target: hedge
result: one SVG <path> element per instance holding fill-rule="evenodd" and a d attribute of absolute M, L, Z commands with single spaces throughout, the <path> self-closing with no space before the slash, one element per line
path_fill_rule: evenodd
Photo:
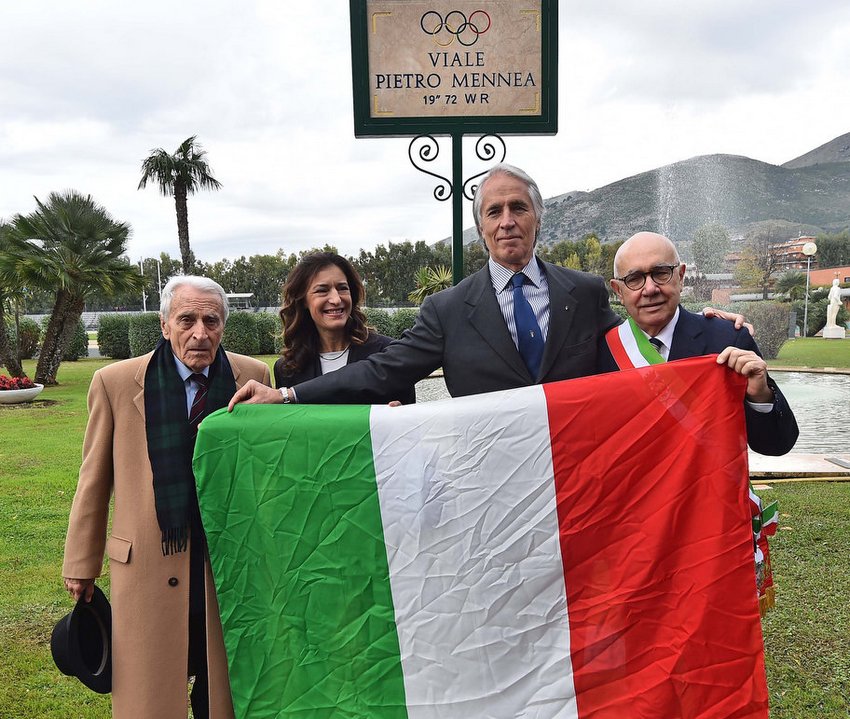
<path fill-rule="evenodd" d="M 99 351 L 102 356 L 117 359 L 126 359 L 131 356 L 129 336 L 130 314 L 104 314 L 99 317 L 98 324 L 97 342 Z"/>
<path fill-rule="evenodd" d="M 391 331 L 389 336 L 399 340 L 405 330 L 412 328 L 418 315 L 418 309 L 414 308 L 399 308 L 391 317 Z"/>
<path fill-rule="evenodd" d="M 153 350 L 162 335 L 159 312 L 149 312 L 130 316 L 128 333 L 130 353 L 132 357 L 141 356 Z"/>
<path fill-rule="evenodd" d="M 367 307 L 362 309 L 366 318 L 367 325 L 379 334 L 387 336 L 392 336 L 393 326 L 392 320 L 388 312 L 379 308 Z"/>
<path fill-rule="evenodd" d="M 262 355 L 279 354 L 281 349 L 281 322 L 278 315 L 266 312 L 262 312 L 254 315 L 256 320 L 259 345 L 258 353 Z"/>
<path fill-rule="evenodd" d="M 230 314 L 225 327 L 222 339 L 222 344 L 226 350 L 240 354 L 251 355 L 259 354 L 260 341 L 258 335 L 258 323 L 255 314 L 246 312 L 235 312 Z"/>
<path fill-rule="evenodd" d="M 19 359 L 31 359 L 36 356 L 40 344 L 41 334 L 41 329 L 36 321 L 26 317 L 19 317 L 20 335 Z M 7 333 L 10 349 L 14 351 L 16 340 L 16 328 L 13 318 L 7 318 Z"/>
<path fill-rule="evenodd" d="M 743 314 L 747 322 L 751 323 L 755 330 L 755 338 L 762 356 L 766 359 L 775 359 L 788 336 L 790 305 L 769 301 L 759 301 L 733 304 L 733 311 Z"/>

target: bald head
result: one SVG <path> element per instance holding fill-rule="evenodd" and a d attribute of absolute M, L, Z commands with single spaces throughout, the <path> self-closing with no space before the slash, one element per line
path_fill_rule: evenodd
<path fill-rule="evenodd" d="M 612 288 L 638 326 L 651 336 L 658 334 L 672 319 L 678 306 L 682 290 L 685 267 L 680 261 L 675 245 L 665 236 L 652 232 L 639 232 L 628 239 L 617 251 L 614 262 L 614 279 L 610 280 Z"/>
<path fill-rule="evenodd" d="M 666 236 L 653 232 L 643 231 L 633 235 L 620 246 L 614 258 L 614 274 L 621 277 L 630 272 L 629 261 L 651 252 L 665 252 L 670 256 L 664 261 L 668 264 L 680 264 L 679 253 L 674 244 Z M 640 269 L 636 266 L 630 269 Z"/>

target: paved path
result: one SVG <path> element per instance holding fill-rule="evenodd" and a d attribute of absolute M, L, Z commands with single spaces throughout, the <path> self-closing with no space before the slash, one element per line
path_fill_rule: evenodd
<path fill-rule="evenodd" d="M 769 457 L 750 452 L 749 457 L 750 473 L 751 479 L 774 480 L 824 481 L 828 479 L 840 481 L 850 481 L 850 454 L 843 453 L 814 454 L 790 453 L 780 457 Z"/>

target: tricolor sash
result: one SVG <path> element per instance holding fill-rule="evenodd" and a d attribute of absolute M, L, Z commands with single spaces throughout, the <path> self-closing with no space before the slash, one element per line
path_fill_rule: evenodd
<path fill-rule="evenodd" d="M 662 363 L 666 361 L 650 342 L 645 334 L 630 316 L 626 321 L 606 332 L 606 342 L 615 362 L 621 370 L 648 366 Z"/>

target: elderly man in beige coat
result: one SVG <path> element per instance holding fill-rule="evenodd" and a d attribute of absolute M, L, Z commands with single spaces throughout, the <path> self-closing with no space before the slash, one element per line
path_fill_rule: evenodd
<path fill-rule="evenodd" d="M 63 570 L 64 583 L 73 598 L 91 599 L 95 578 L 101 575 L 104 553 L 109 556 L 113 615 L 113 716 L 120 719 L 188 717 L 188 677 L 194 677 L 191 702 L 195 719 L 233 717 L 233 711 L 218 607 L 197 504 L 191 460 L 197 424 L 207 413 L 225 405 L 232 393 L 250 379 L 270 384 L 269 368 L 258 360 L 219 349 L 228 310 L 226 296 L 219 284 L 202 277 L 182 276 L 171 279 L 162 292 L 161 323 L 163 338 L 153 353 L 107 366 L 94 374 L 89 392 L 89 417 L 78 484 L 70 516 Z M 111 496 L 113 504 L 111 533 L 106 537 Z"/>

